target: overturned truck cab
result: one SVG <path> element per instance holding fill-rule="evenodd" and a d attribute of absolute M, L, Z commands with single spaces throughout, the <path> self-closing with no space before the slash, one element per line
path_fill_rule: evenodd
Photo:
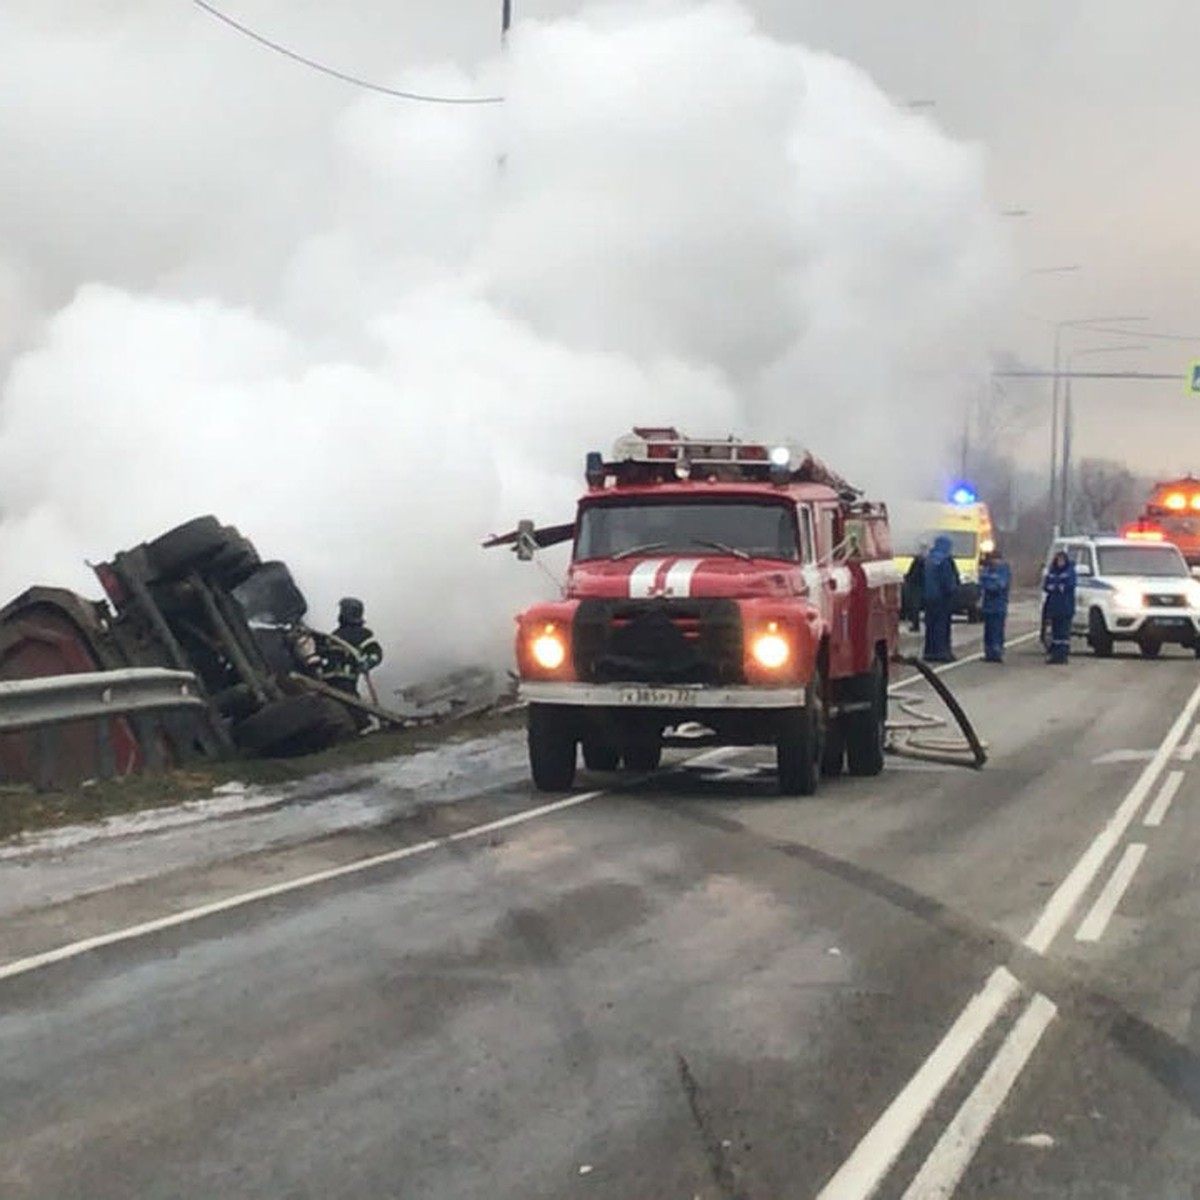
<path fill-rule="evenodd" d="M 579 750 L 591 770 L 655 770 L 665 741 L 685 727 L 711 744 L 775 746 L 780 790 L 786 794 L 814 793 L 823 774 L 876 774 L 884 767 L 889 665 L 897 647 L 901 578 L 893 563 L 886 507 L 866 500 L 844 480 L 797 446 L 685 438 L 673 429 L 640 428 L 618 441 L 609 460 L 594 452 L 587 457 L 587 484 L 574 523 L 540 530 L 528 523 L 484 545 L 510 545 L 522 559 L 555 542 L 573 541 L 571 565 L 561 599 L 533 606 L 517 617 L 516 648 L 520 695 L 528 703 L 528 745 L 533 782 L 541 791 L 565 791 L 574 781 Z"/>

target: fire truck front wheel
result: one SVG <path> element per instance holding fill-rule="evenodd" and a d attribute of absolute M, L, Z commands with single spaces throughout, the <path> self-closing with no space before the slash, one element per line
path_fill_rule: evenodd
<path fill-rule="evenodd" d="M 843 718 L 848 770 L 854 776 L 874 776 L 880 774 L 884 768 L 887 733 L 887 679 L 881 663 L 877 659 L 871 672 L 855 678 L 854 698 L 868 707 L 845 714 Z"/>
<path fill-rule="evenodd" d="M 557 792 L 569 790 L 574 782 L 577 758 L 578 729 L 575 714 L 568 706 L 531 703 L 528 708 L 527 727 L 527 742 L 532 778 L 538 791 Z"/>
<path fill-rule="evenodd" d="M 807 703 L 803 708 L 787 710 L 781 714 L 776 746 L 780 794 L 808 796 L 815 793 L 819 783 L 821 754 L 820 719 L 814 690 L 810 689 Z"/>

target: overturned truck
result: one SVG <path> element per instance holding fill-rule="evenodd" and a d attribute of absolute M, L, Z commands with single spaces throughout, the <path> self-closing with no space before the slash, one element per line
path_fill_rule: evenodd
<path fill-rule="evenodd" d="M 208 515 L 190 521 L 93 567 L 108 600 L 92 602 L 64 589 L 34 587 L 0 610 L 0 680 L 134 667 L 168 667 L 195 673 L 207 705 L 192 712 L 78 722 L 0 736 L 0 781 L 22 780 L 52 786 L 177 764 L 190 758 L 238 752 L 274 756 L 314 752 L 357 733 L 352 697 L 341 698 L 319 679 L 323 635 L 305 626 L 306 601 L 283 561 L 262 561 L 253 544 L 236 529 Z"/>

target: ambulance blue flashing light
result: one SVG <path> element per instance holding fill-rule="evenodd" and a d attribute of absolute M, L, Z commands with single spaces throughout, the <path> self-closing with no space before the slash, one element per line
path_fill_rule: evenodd
<path fill-rule="evenodd" d="M 951 491 L 950 502 L 957 506 L 966 506 L 978 502 L 978 495 L 972 487 L 965 483 L 957 483 Z"/>

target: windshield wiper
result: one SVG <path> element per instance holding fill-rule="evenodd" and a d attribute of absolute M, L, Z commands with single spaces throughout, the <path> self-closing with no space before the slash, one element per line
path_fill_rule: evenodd
<path fill-rule="evenodd" d="M 752 555 L 744 550 L 719 541 L 699 538 L 692 538 L 690 543 L 711 548 L 747 561 L 751 559 Z"/>
<path fill-rule="evenodd" d="M 614 561 L 639 554 L 661 549 L 668 543 L 660 541 L 631 547 L 621 550 L 610 555 L 609 559 Z"/>

